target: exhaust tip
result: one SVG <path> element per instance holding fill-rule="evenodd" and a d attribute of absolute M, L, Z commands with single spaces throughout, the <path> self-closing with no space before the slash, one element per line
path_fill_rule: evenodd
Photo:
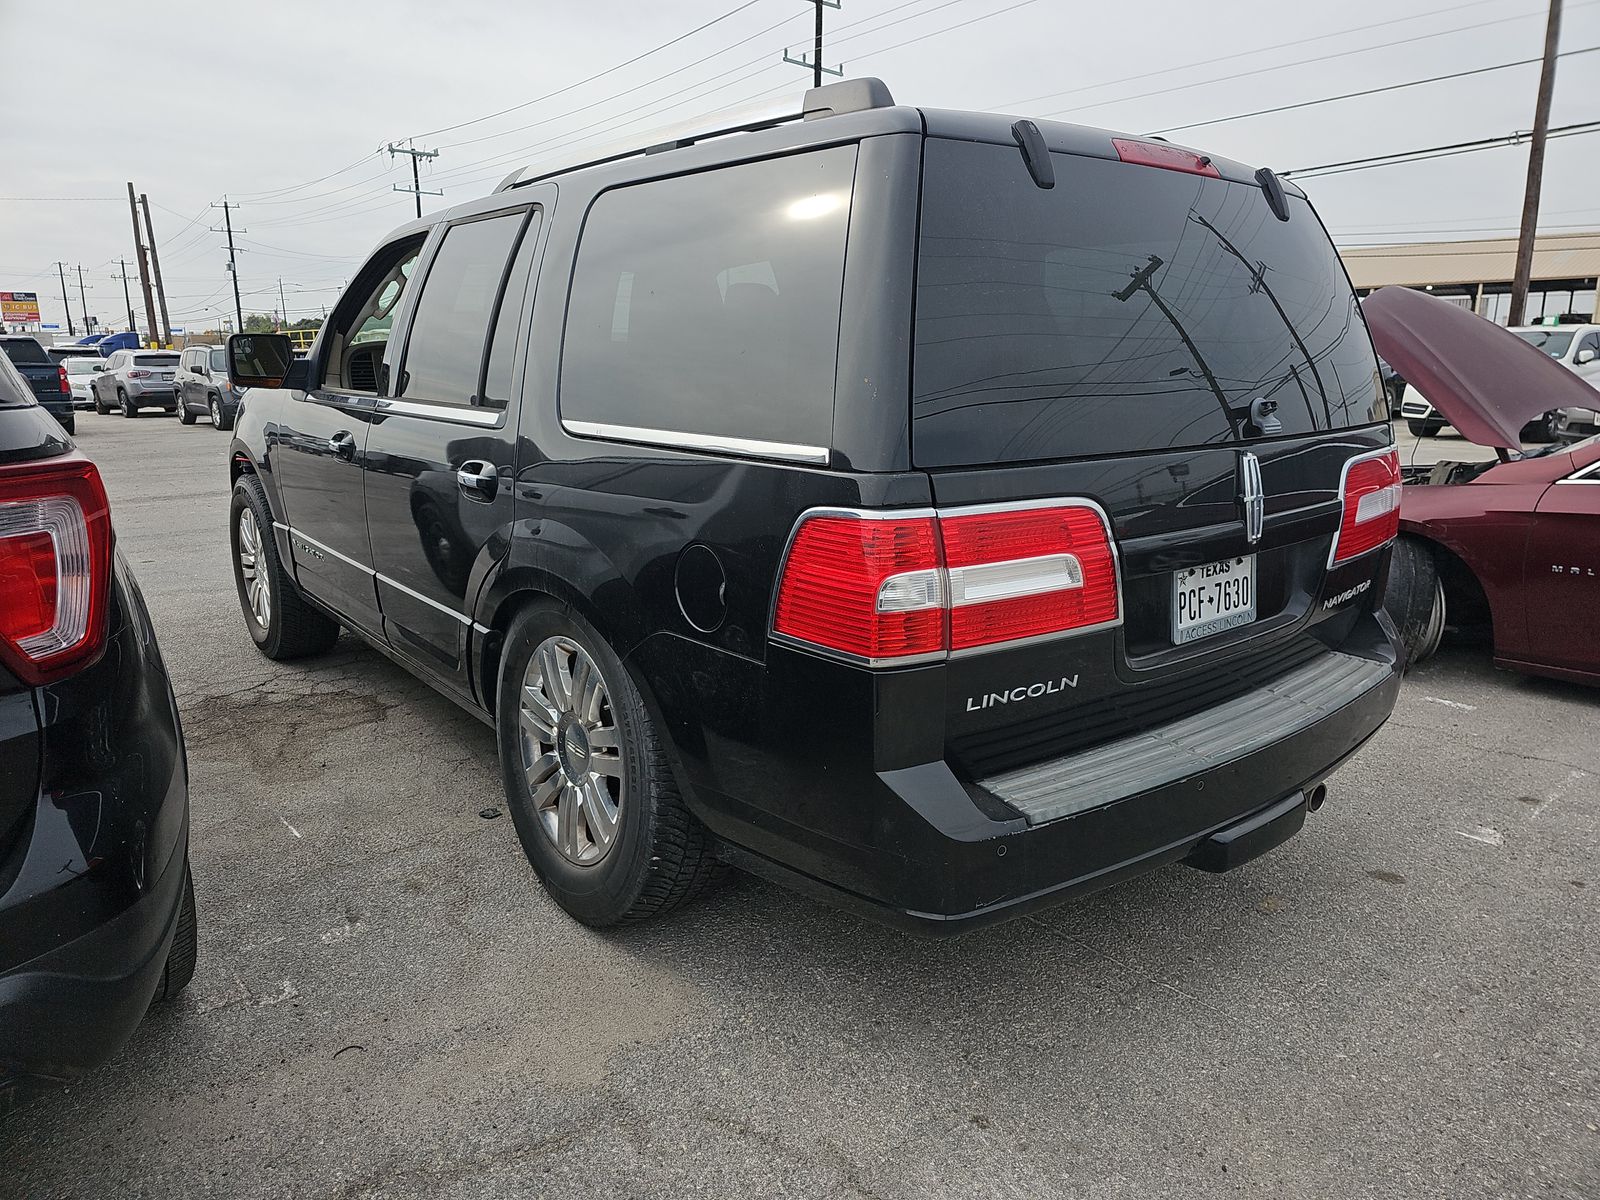
<path fill-rule="evenodd" d="M 1327 797 L 1327 789 L 1325 784 L 1318 784 L 1307 793 L 1307 811 L 1313 813 L 1321 808 Z"/>

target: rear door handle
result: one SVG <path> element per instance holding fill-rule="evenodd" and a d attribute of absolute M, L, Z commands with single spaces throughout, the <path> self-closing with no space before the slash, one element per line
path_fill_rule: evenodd
<path fill-rule="evenodd" d="M 463 494 L 474 500 L 485 501 L 492 500 L 497 493 L 498 485 L 498 470 L 492 463 L 479 460 L 462 463 L 456 474 L 458 485 Z"/>
<path fill-rule="evenodd" d="M 339 459 L 349 462 L 354 460 L 356 445 L 354 436 L 350 431 L 342 430 L 332 435 L 328 440 L 328 448 Z"/>

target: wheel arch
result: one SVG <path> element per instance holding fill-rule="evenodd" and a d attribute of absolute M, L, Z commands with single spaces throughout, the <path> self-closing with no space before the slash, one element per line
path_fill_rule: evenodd
<path fill-rule="evenodd" d="M 1402 530 L 1402 536 L 1411 538 L 1431 553 L 1445 596 L 1447 619 L 1450 623 L 1460 625 L 1450 614 L 1460 614 L 1468 624 L 1479 623 L 1487 626 L 1492 641 L 1495 630 L 1502 626 L 1497 618 L 1491 593 L 1484 587 L 1480 576 L 1461 549 L 1442 540 L 1423 529 L 1409 527 Z"/>

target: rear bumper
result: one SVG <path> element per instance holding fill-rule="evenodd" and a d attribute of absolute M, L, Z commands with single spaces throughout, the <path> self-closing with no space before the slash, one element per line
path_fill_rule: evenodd
<path fill-rule="evenodd" d="M 1103 790 L 1106 754 L 1097 749 L 1032 768 L 1059 781 L 1055 790 L 1035 788 L 1033 813 L 988 785 L 960 780 L 944 761 L 879 772 L 853 759 L 850 726 L 860 718 L 847 697 L 811 730 L 797 728 L 797 755 L 767 745 L 768 757 L 752 756 L 668 701 L 662 716 L 678 750 L 691 804 L 740 866 L 896 925 L 941 935 L 1003 920 L 1181 859 L 1224 870 L 1275 846 L 1298 830 L 1306 815 L 1306 795 L 1384 724 L 1393 708 L 1400 685 L 1399 657 L 1388 629 L 1376 616 L 1364 615 L 1339 650 L 1340 659 L 1357 660 L 1357 679 L 1338 698 L 1258 737 L 1245 736 L 1236 722 L 1221 724 L 1214 753 L 1195 755 L 1195 745 L 1176 738 L 1171 755 L 1148 752 L 1147 785 L 1122 795 Z M 655 652 L 648 641 L 635 658 L 648 682 Z M 700 716 L 718 720 L 715 702 L 701 696 Z M 782 711 L 754 715 L 757 723 L 776 722 Z M 1086 783 L 1075 783 L 1074 763 L 1083 762 Z M 1086 782 L 1090 770 L 1102 771 L 1101 783 Z M 831 725 L 832 740 L 813 733 Z"/>
<path fill-rule="evenodd" d="M 46 717 L 39 731 L 37 801 L 8 846 L 0 848 L 0 1094 L 28 1079 L 63 1080 L 96 1066 L 114 1054 L 132 1033 L 157 987 L 179 908 L 187 856 L 187 773 L 172 693 L 141 598 L 119 558 L 112 593 L 112 636 L 103 657 L 80 674 L 38 690 L 36 709 Z"/>

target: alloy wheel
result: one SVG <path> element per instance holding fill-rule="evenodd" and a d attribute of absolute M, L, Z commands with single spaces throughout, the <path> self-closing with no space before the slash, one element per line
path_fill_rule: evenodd
<path fill-rule="evenodd" d="M 592 866 L 603 860 L 617 842 L 626 792 L 618 727 L 604 679 L 591 656 L 573 639 L 555 635 L 538 644 L 526 667 L 520 691 L 518 720 L 522 765 L 539 825 L 560 854 L 576 866 Z"/>
<path fill-rule="evenodd" d="M 219 401 L 214 396 L 210 403 L 210 415 L 214 427 L 220 427 L 221 421 L 221 411 Z"/>
<path fill-rule="evenodd" d="M 270 629 L 271 611 L 271 587 L 262 557 L 262 534 L 253 510 L 246 507 L 241 509 L 238 521 L 238 563 L 245 590 L 246 599 L 252 615 L 262 629 Z"/>

